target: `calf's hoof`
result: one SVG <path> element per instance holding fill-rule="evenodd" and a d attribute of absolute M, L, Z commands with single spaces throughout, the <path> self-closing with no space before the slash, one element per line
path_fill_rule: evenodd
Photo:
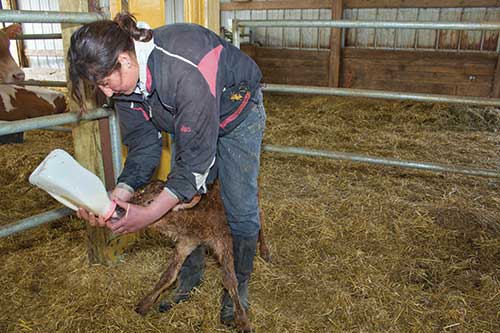
<path fill-rule="evenodd" d="M 142 316 L 145 316 L 149 310 L 150 309 L 150 305 L 143 302 L 140 302 L 135 308 L 135 312 Z"/>

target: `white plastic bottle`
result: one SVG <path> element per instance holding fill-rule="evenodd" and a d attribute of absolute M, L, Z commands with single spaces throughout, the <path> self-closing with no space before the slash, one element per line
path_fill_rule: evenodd
<path fill-rule="evenodd" d="M 44 190 L 57 200 L 66 206 L 76 211 L 80 207 L 92 212 L 97 215 L 103 216 L 107 219 L 112 215 L 116 207 L 116 203 L 109 198 L 104 186 L 100 179 L 94 174 L 80 165 L 72 156 L 62 149 L 55 149 L 49 154 L 33 172 L 28 179 L 30 183 Z"/>

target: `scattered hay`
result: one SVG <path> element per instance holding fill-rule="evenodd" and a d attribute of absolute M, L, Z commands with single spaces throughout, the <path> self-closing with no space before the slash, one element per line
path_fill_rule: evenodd
<path fill-rule="evenodd" d="M 346 162 L 264 153 L 262 158 L 261 201 L 265 216 L 265 228 L 275 262 L 268 264 L 258 258 L 250 288 L 252 298 L 251 321 L 258 332 L 403 331 L 500 331 L 500 201 L 498 180 L 365 165 Z M 203 332 L 228 331 L 217 322 L 221 284 L 219 267 L 210 259 L 204 282 L 189 301 L 164 314 L 154 311 L 144 319 L 133 313 L 134 305 L 155 283 L 172 251 L 171 243 L 149 233 L 131 248 L 124 262 L 112 267 L 89 266 L 86 259 L 86 232 L 83 223 L 72 217 L 0 241 L 0 308 L 0 331 L 5 332 L 161 332 Z M 465 114 L 456 107 L 416 103 L 323 97 L 267 95 L 268 128 L 265 143 L 313 148 L 499 169 L 498 113 L 472 109 Z M 53 147 L 70 149 L 70 135 L 51 132 L 30 132 L 24 145 L 0 146 L 1 221 L 10 222 L 57 206 L 51 198 L 28 185 L 27 176 Z"/>

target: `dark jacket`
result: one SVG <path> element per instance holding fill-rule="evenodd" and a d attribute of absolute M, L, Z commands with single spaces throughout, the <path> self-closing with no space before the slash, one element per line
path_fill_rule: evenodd
<path fill-rule="evenodd" d="M 154 30 L 154 39 L 148 43 L 136 42 L 136 53 L 140 68 L 140 81 L 134 94 L 127 96 L 113 96 L 120 120 L 123 142 L 129 149 L 124 169 L 117 181 L 136 189 L 149 181 L 159 162 L 161 151 L 161 141 L 160 129 L 174 134 L 175 163 L 167 179 L 166 188 L 182 201 L 188 201 L 203 187 L 208 171 L 214 162 L 218 137 L 228 133 L 244 120 L 253 102 L 252 97 L 260 85 L 261 73 L 258 67 L 252 59 L 208 29 L 192 24 L 172 24 Z"/>

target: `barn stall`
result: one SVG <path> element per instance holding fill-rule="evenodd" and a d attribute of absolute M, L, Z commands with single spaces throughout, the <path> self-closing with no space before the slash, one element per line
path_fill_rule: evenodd
<path fill-rule="evenodd" d="M 270 265 L 257 258 L 251 285 L 252 305 L 249 317 L 257 331 L 267 332 L 352 331 L 497 331 L 500 300 L 499 267 L 500 198 L 498 178 L 413 170 L 266 152 L 262 154 L 261 187 L 261 204 L 265 214 L 264 228 L 271 245 L 273 261 Z M 205 281 L 188 302 L 182 303 L 165 315 L 154 311 L 143 320 L 133 312 L 134 305 L 156 281 L 172 251 L 172 243 L 151 232 L 146 232 L 127 250 L 121 262 L 111 266 L 89 265 L 87 255 L 88 232 L 83 222 L 71 217 L 0 240 L 1 280 L 2 286 L 0 325 L 1 331 L 119 331 L 134 332 L 157 331 L 226 331 L 218 322 L 218 308 L 221 286 L 219 269 L 212 259 L 208 266 Z M 267 92 L 266 96 L 267 130 L 264 141 L 265 145 L 301 147 L 324 151 L 337 151 L 405 160 L 422 161 L 487 170 L 498 170 L 500 141 L 498 137 L 500 119 L 497 108 L 341 97 L 279 94 Z M 51 149 L 58 147 L 74 152 L 72 137 L 69 133 L 34 131 L 27 133 L 25 145 L 0 145 L 2 195 L 0 221 L 6 224 L 59 206 L 46 194 L 29 186 L 26 178 Z M 318 85 L 317 75 L 296 83 L 280 73 L 290 75 L 311 73 L 301 67 L 317 49 L 272 47 L 256 39 L 245 48 L 278 54 L 280 63 L 291 65 L 294 70 L 276 68 L 277 75 L 254 55 L 264 72 L 264 82 L 433 93 L 463 96 L 495 97 L 496 59 L 492 53 L 475 50 L 475 73 L 489 67 L 489 93 L 477 93 L 476 81 L 462 82 L 455 77 L 437 84 L 454 87 L 436 91 L 436 86 L 423 84 L 427 76 L 414 73 L 414 80 L 397 86 L 355 86 L 373 84 L 360 79 L 360 74 L 340 75 L 347 59 L 339 56 L 338 84 L 325 79 Z M 450 61 L 435 68 L 471 68 L 470 62 L 457 60 L 464 52 L 454 51 L 457 57 L 450 59 L 436 49 L 430 59 L 416 50 L 396 50 L 392 54 L 404 65 L 414 60 L 421 63 L 411 69 L 428 69 L 439 56 Z M 352 46 L 352 52 L 367 52 L 350 71 L 364 71 L 370 75 L 383 66 L 404 69 L 382 57 L 380 61 L 361 66 L 364 61 L 375 60 L 373 52 L 390 51 Z M 245 6 L 254 17 L 252 6 L 274 5 L 256 2 L 221 4 L 222 17 L 228 13 L 238 15 L 240 6 Z M 380 79 L 388 85 L 395 85 L 396 77 Z M 290 58 L 290 52 L 299 52 L 303 57 Z M 484 2 L 482 10 L 495 11 Z M 312 9 L 298 9 L 303 16 Z M 325 69 L 328 79 L 336 76 Z M 342 50 L 348 53 L 344 38 Z M 264 9 L 267 15 L 275 9 Z M 328 49 L 328 57 L 336 58 Z"/>

